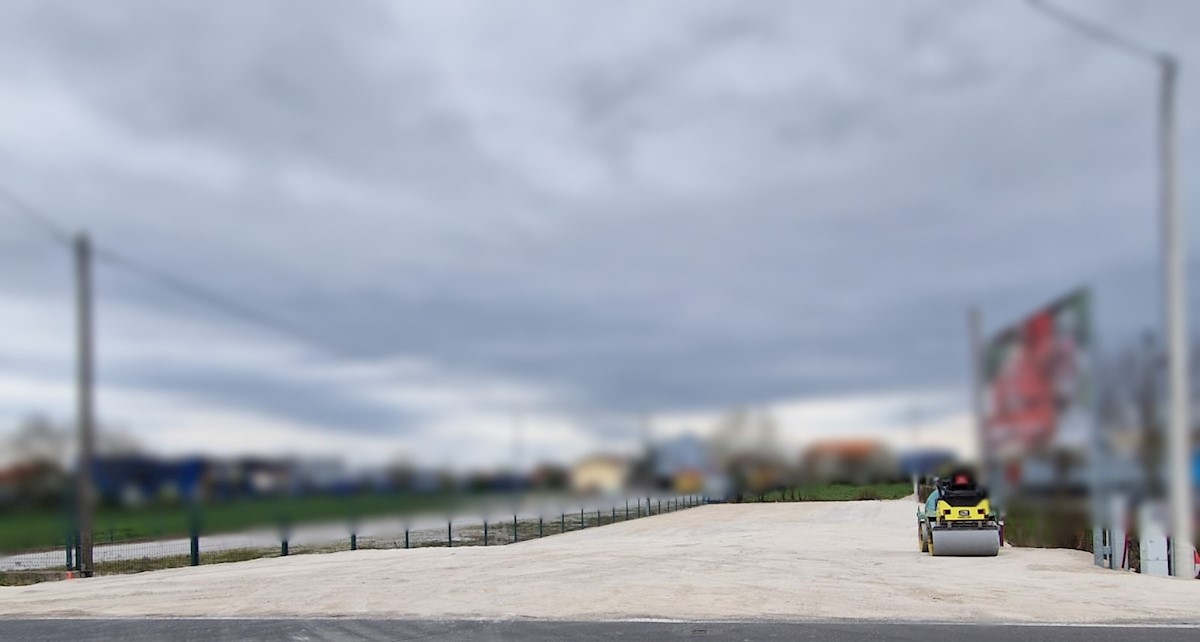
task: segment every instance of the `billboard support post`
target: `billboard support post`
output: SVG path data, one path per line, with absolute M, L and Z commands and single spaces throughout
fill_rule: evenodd
M 982 378 L 983 366 L 982 362 L 983 344 L 982 315 L 978 308 L 973 306 L 968 310 L 967 319 L 969 340 L 971 377 L 971 399 L 976 431 L 976 439 L 982 472 L 985 476 L 985 481 L 991 485 L 995 485 L 996 480 L 990 479 L 991 474 L 990 463 L 991 458 L 987 448 L 983 402 Z

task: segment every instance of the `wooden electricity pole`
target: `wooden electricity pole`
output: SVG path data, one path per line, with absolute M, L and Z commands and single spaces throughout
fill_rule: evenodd
M 93 476 L 94 448 L 92 334 L 91 269 L 91 252 L 88 237 L 81 232 L 74 240 L 77 316 L 77 411 L 78 437 L 77 486 L 76 491 L 79 556 L 77 561 L 79 570 L 83 576 L 90 577 L 94 574 L 93 551 Z

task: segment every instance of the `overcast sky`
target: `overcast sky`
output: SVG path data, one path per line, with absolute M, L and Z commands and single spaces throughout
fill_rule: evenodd
M 515 415 L 532 456 L 576 454 L 635 437 L 639 415 L 702 417 L 752 403 L 841 410 L 822 429 L 851 431 L 856 421 L 903 426 L 914 404 L 932 418 L 966 417 L 966 308 L 977 303 L 992 330 L 1077 285 L 1093 286 L 1102 339 L 1111 346 L 1159 322 L 1154 67 L 1082 38 L 1014 1 L 921 0 L 754 2 L 5 2 L 0 7 L 0 184 L 73 229 L 87 229 L 97 245 L 286 321 L 312 341 L 254 326 L 103 263 L 97 269 L 100 412 L 156 448 L 328 452 L 376 460 L 401 452 L 482 462 L 510 452 Z M 72 340 L 69 255 L 8 205 L 0 203 L 0 416 L 8 426 L 32 410 L 71 417 Z M 1061 0 L 1062 5 L 1181 57 L 1181 203 L 1189 215 L 1200 201 L 1194 71 L 1200 59 L 1200 4 L 1183 0 Z M 1188 242 L 1200 257 L 1200 227 L 1189 217 Z M 828 415 L 795 419 L 810 430 Z

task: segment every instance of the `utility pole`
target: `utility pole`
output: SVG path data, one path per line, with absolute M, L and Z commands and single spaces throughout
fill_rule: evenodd
M 1175 152 L 1175 90 L 1178 64 L 1171 56 L 1161 55 L 1159 59 L 1161 78 L 1160 113 L 1160 130 L 1163 245 L 1163 266 L 1165 286 L 1165 313 L 1168 339 L 1169 395 L 1169 434 L 1168 443 L 1170 479 L 1169 491 L 1173 541 L 1172 564 L 1174 576 L 1189 579 L 1194 578 L 1191 483 L 1188 466 L 1192 450 L 1190 404 L 1190 391 L 1186 304 L 1186 263 L 1182 224 L 1177 201 Z
M 92 338 L 91 251 L 87 234 L 79 233 L 74 240 L 77 326 L 77 397 L 78 455 L 76 480 L 77 526 L 79 533 L 79 570 L 85 578 L 94 574 L 93 551 L 93 492 L 92 467 L 94 459 L 93 386 Z
M 521 495 L 524 485 L 524 477 L 522 473 L 523 447 L 523 437 L 522 414 L 514 412 L 511 416 L 513 435 L 513 451 L 512 474 L 510 480 L 513 517 L 514 521 L 513 542 L 517 542 L 517 515 L 520 511 Z
M 1186 263 L 1182 224 L 1178 204 L 1176 178 L 1175 90 L 1179 64 L 1171 54 L 1143 46 L 1039 0 L 1028 0 L 1033 8 L 1093 40 L 1118 49 L 1155 65 L 1160 72 L 1160 89 L 1158 102 L 1159 124 L 1161 236 L 1165 335 L 1167 340 L 1168 385 L 1168 440 L 1169 496 L 1172 548 L 1172 575 L 1193 580 L 1194 566 L 1192 515 L 1192 490 L 1188 464 L 1192 449 L 1186 302 Z
M 646 412 L 641 415 L 641 424 L 642 456 L 645 468 L 644 472 L 645 478 L 637 482 L 644 482 L 652 488 L 654 483 L 658 464 L 653 439 L 653 414 Z
M 911 473 L 911 478 L 913 493 L 919 503 L 919 489 L 920 473 L 915 469 L 915 465 L 920 463 L 920 458 L 919 454 L 920 450 L 919 436 L 920 428 L 920 409 L 914 404 L 910 409 L 910 426 L 909 447 L 914 454 L 912 461 L 914 468 Z
M 987 477 L 992 477 L 994 472 L 990 467 L 991 455 L 988 450 L 986 419 L 983 404 L 983 392 L 984 348 L 982 315 L 977 307 L 971 307 L 967 313 L 967 324 L 968 328 L 971 399 L 971 408 L 974 420 L 977 445 L 981 471 Z M 985 479 L 990 486 L 996 486 L 998 479 Z
M 513 467 L 514 481 L 519 477 L 522 464 L 523 452 L 522 417 L 521 413 L 513 413 L 510 418 L 511 422 L 513 439 Z

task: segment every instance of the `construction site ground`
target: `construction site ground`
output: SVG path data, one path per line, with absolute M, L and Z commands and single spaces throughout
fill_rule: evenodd
M 1145 576 L 1096 568 L 1088 552 L 1004 547 L 996 558 L 933 558 L 918 551 L 913 498 L 909 500 L 713 505 L 505 546 L 358 551 L 307 555 L 0 588 L 0 616 L 51 617 L 311 617 L 606 620 L 643 618 L 693 620 L 906 620 L 945 622 L 1083 623 L 1150 622 L 1200 622 L 1200 582 Z

